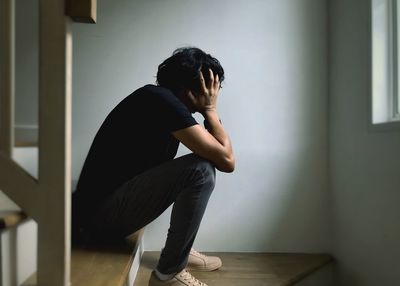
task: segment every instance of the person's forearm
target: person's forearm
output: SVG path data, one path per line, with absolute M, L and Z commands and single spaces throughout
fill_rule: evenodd
M 221 144 L 225 151 L 227 157 L 232 157 L 233 159 L 233 152 L 231 142 L 229 137 L 225 131 L 220 121 L 217 111 L 214 109 L 210 110 L 207 110 L 202 113 L 207 123 L 208 130 L 213 137 Z

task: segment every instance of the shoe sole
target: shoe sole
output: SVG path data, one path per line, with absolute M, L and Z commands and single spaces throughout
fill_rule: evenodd
M 209 272 L 214 271 L 218 269 L 223 265 L 221 264 L 217 264 L 213 266 L 208 265 L 210 266 L 206 267 L 197 267 L 199 266 L 193 267 L 188 266 L 185 268 L 189 271 L 207 272 Z

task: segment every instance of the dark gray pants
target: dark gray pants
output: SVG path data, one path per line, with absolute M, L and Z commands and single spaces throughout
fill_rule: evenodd
M 113 193 L 97 210 L 94 214 L 92 223 L 93 231 L 97 237 L 102 236 L 103 238 L 116 239 L 129 235 L 147 225 L 159 216 L 173 203 L 173 207 L 167 239 L 158 264 L 157 269 L 164 274 L 176 273 L 185 268 L 190 250 L 192 246 L 198 230 L 210 196 L 215 186 L 215 168 L 210 162 L 194 154 L 189 154 L 162 164 L 139 175 L 128 181 Z

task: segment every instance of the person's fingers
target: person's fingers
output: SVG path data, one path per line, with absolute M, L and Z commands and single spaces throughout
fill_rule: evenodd
M 209 77 L 210 81 L 209 79 L 209 84 L 208 88 L 210 89 L 213 88 L 214 82 L 214 76 L 213 72 L 211 68 L 209 68 Z
M 203 92 L 207 92 L 207 88 L 206 86 L 204 77 L 202 71 L 200 71 L 200 87 Z
M 218 90 L 220 86 L 219 76 L 220 75 L 216 74 L 214 84 L 214 89 Z

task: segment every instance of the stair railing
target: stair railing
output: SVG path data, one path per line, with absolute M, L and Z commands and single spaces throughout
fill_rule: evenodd
M 1 116 L 0 135 L 0 189 L 21 207 L 23 211 L 36 221 L 38 225 L 38 259 L 37 284 L 42 286 L 53 285 L 66 286 L 70 284 L 70 256 L 71 162 L 71 89 L 72 67 L 72 38 L 70 28 L 70 18 L 65 15 L 65 5 L 64 0 L 39 0 L 39 7 L 39 161 L 39 172 L 38 179 L 33 178 L 22 168 L 12 160 L 12 154 L 14 143 L 15 48 L 15 0 L 1 0 L 2 22 L 1 41 L 1 77 L 0 112 Z

